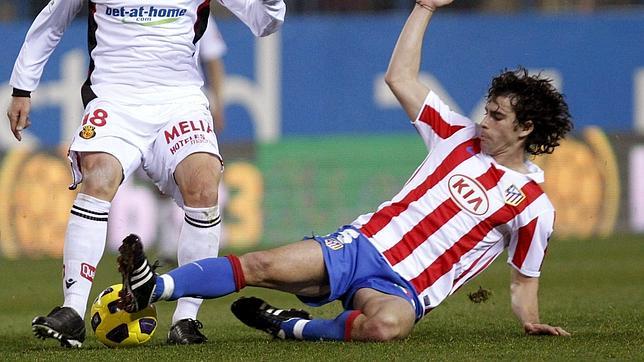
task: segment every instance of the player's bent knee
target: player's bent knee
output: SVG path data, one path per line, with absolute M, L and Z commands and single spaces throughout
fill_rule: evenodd
M 360 329 L 360 340 L 385 342 L 407 337 L 411 331 L 410 327 L 405 325 L 405 323 L 394 315 L 388 314 L 379 314 L 379 315 L 369 318 L 363 323 Z
M 271 279 L 271 271 L 274 264 L 274 258 L 272 258 L 270 253 L 266 251 L 258 251 L 256 252 L 250 252 L 239 257 L 240 261 L 247 285 L 260 286 L 265 286 L 266 281 Z
M 114 156 L 104 153 L 87 153 L 82 155 L 81 160 L 81 166 L 83 174 L 83 181 L 81 185 L 81 192 L 94 197 L 108 201 L 112 200 L 123 178 L 123 172 L 120 162 Z
M 218 204 L 218 189 L 221 176 L 221 161 L 215 156 L 208 154 L 199 153 L 191 155 L 180 163 L 175 171 L 174 175 L 185 204 L 192 207 L 210 207 Z
M 210 207 L 218 204 L 218 188 L 216 183 L 214 186 L 212 181 L 205 181 L 201 182 L 197 181 L 180 188 L 180 189 L 185 205 L 192 207 Z
M 180 191 L 186 205 L 193 207 L 210 207 L 218 204 L 218 192 L 219 174 L 208 170 L 201 171 L 195 169 L 192 173 L 186 176 L 176 177 Z

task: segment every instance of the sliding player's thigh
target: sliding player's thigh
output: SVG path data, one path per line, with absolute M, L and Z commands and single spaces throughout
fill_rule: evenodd
M 257 286 L 280 290 L 297 294 L 320 290 L 327 282 L 324 260 L 320 246 L 316 241 L 308 239 L 272 249 L 248 253 L 240 257 L 247 285 Z

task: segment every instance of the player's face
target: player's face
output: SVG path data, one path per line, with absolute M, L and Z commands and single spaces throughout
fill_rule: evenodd
M 507 96 L 500 96 L 489 101 L 486 105 L 486 112 L 485 116 L 480 124 L 481 128 L 481 147 L 483 152 L 493 157 L 518 152 L 523 153 L 523 144 L 521 140 L 530 133 L 516 123 L 516 114 L 513 109 L 511 98 Z

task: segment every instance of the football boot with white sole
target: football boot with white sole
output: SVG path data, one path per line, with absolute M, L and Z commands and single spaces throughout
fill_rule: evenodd
M 58 340 L 63 347 L 81 347 L 85 339 L 86 331 L 84 321 L 75 310 L 69 307 L 61 307 L 57 306 L 46 316 L 38 316 L 33 319 L 32 324 L 32 331 L 37 338 L 43 339 L 50 338 Z

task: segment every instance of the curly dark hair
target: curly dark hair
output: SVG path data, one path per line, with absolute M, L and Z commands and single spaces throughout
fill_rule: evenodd
M 553 86 L 550 79 L 542 78 L 541 74 L 529 75 L 525 68 L 520 67 L 515 70 L 504 70 L 501 74 L 494 78 L 488 91 L 487 100 L 493 100 L 500 96 L 509 96 L 517 119 L 517 124 L 521 125 L 531 121 L 533 125 L 533 130 L 526 139 L 525 146 L 525 151 L 533 155 L 548 154 L 552 153 L 559 143 L 573 127 L 572 119 L 563 95 Z

